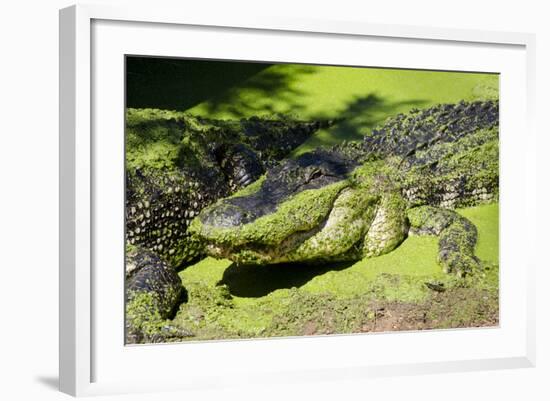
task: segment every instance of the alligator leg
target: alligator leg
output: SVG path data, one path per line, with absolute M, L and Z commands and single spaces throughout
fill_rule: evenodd
M 477 240 L 477 230 L 473 223 L 451 210 L 443 209 L 430 206 L 420 206 L 409 210 L 407 214 L 410 224 L 410 234 L 435 235 L 439 237 L 439 244 L 438 261 L 442 266 L 446 273 L 453 273 L 463 277 L 480 266 L 480 261 L 475 255 L 475 248 Z
M 172 318 L 185 295 L 185 290 L 178 275 L 174 269 L 163 261 L 155 254 L 145 249 L 135 247 L 127 250 L 126 261 L 126 343 L 153 342 L 163 342 L 172 337 L 184 337 L 193 335 L 183 330 L 179 330 L 169 324 L 168 320 Z

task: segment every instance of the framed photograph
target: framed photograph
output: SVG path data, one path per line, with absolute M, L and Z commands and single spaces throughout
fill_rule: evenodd
M 149 9 L 115 9 L 103 6 L 74 6 L 60 11 L 60 390 L 80 395 L 187 389 L 283 382 L 522 367 L 535 365 L 533 249 L 535 218 L 535 137 L 531 128 L 534 79 L 534 37 L 528 34 L 458 30 L 250 17 L 236 20 L 214 15 L 187 15 Z

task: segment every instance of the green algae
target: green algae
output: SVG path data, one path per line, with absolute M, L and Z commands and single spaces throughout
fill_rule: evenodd
M 478 230 L 478 239 L 476 247 L 476 255 L 482 260 L 495 264 L 499 264 L 499 208 L 497 204 L 493 204 L 461 209 L 458 210 L 459 213 L 475 224 Z
M 160 331 L 162 327 L 166 324 L 166 320 L 161 315 L 159 307 L 158 309 L 159 300 L 157 294 L 151 292 L 139 291 L 129 295 L 125 310 L 127 326 L 132 331 L 146 338 L 150 338 Z

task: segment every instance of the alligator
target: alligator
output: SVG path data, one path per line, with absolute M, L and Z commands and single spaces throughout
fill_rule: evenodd
M 253 118 L 238 120 L 211 120 L 191 116 L 184 113 L 150 109 L 128 109 L 126 119 L 126 243 L 148 249 L 175 268 L 200 258 L 203 254 L 200 244 L 186 231 L 191 221 L 205 206 L 242 188 L 259 178 L 265 171 L 303 142 L 314 132 L 330 123 L 326 121 L 301 121 L 284 118 Z
M 203 244 L 187 231 L 190 222 L 204 207 L 245 187 L 257 179 L 317 130 L 328 125 L 330 121 L 301 121 L 284 118 L 251 118 L 238 121 L 212 120 L 191 116 L 184 113 L 151 109 L 128 109 L 126 119 L 126 343 L 165 341 L 188 335 L 164 323 L 173 317 L 186 292 L 177 274 L 179 269 L 204 255 Z
M 463 277 L 479 268 L 481 263 L 474 254 L 477 237 L 476 226 L 452 209 L 497 201 L 499 189 L 498 136 L 499 102 L 492 100 L 440 105 L 395 116 L 365 135 L 361 143 L 346 143 L 326 149 L 318 149 L 295 158 L 287 158 L 271 168 L 258 180 L 246 188 L 207 207 L 192 221 L 189 231 L 205 244 L 207 254 L 216 258 L 227 258 L 239 264 L 259 265 L 284 263 L 311 264 L 354 261 L 387 253 L 399 246 L 408 235 L 435 235 L 439 237 L 438 261 L 445 271 Z

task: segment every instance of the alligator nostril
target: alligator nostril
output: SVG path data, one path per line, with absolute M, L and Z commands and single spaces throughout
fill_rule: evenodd
M 308 181 L 314 180 L 315 179 L 321 177 L 322 173 L 320 170 L 316 170 L 310 175 Z

